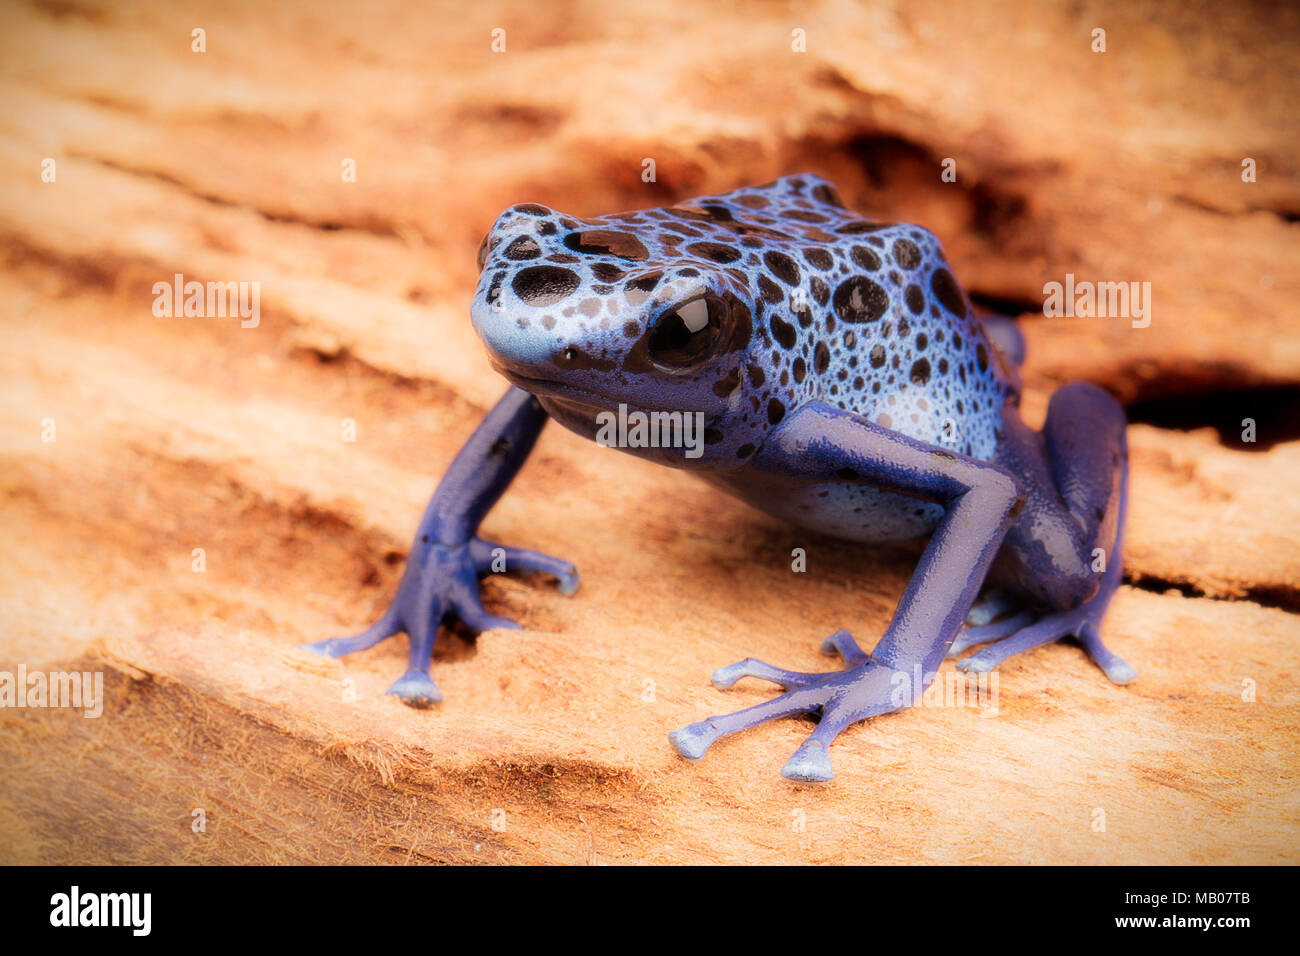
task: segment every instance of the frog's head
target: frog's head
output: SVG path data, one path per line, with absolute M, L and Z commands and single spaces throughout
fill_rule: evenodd
M 481 274 L 471 311 L 473 325 L 485 344 L 493 365 L 515 384 L 535 394 L 553 418 L 587 437 L 606 442 L 611 433 L 601 429 L 635 412 L 662 424 L 690 418 L 685 447 L 638 447 L 633 431 L 616 431 L 625 450 L 672 465 L 741 465 L 759 440 L 757 419 L 744 397 L 745 363 L 751 346 L 754 308 L 744 274 L 724 267 L 742 254 L 715 243 L 692 242 L 686 217 L 673 210 L 656 210 L 578 221 L 537 204 L 521 204 L 504 211 L 485 238 L 480 251 Z

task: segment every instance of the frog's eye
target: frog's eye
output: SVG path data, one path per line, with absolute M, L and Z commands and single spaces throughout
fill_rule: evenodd
M 682 369 L 698 363 L 709 356 L 722 329 L 726 315 L 726 305 L 716 297 L 705 297 L 696 299 L 665 312 L 654 322 L 648 342 L 650 359 L 666 369 Z
M 477 255 L 477 265 L 480 270 L 484 267 L 488 250 L 488 237 L 486 234 L 479 248 Z

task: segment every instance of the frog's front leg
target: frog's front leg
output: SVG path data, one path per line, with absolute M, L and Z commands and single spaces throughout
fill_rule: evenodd
M 403 630 L 411 642 L 408 669 L 388 690 L 412 706 L 427 706 L 441 700 L 441 693 L 428 674 L 439 624 L 453 615 L 474 630 L 520 627 L 512 620 L 488 615 L 479 598 L 478 577 L 491 571 L 510 570 L 540 571 L 558 577 L 562 593 L 573 594 L 579 583 L 573 564 L 535 552 L 505 547 L 476 537 L 478 526 L 521 468 L 548 417 L 532 394 L 513 386 L 483 420 L 453 461 L 427 507 L 416 534 L 397 593 L 387 611 L 373 626 L 353 637 L 330 639 L 304 646 L 327 657 L 338 657 L 367 648 Z
M 674 732 L 669 739 L 681 755 L 698 759 L 718 738 L 771 719 L 802 713 L 820 713 L 818 727 L 785 765 L 783 775 L 796 780 L 823 781 L 833 778 L 827 748 L 837 733 L 856 721 L 902 708 L 917 699 L 931 679 L 972 604 L 1023 496 L 1018 479 L 1002 468 L 908 438 L 851 413 L 817 402 L 802 406 L 775 429 L 753 461 L 757 479 L 792 482 L 850 481 L 942 504 L 946 513 L 933 533 L 886 632 L 868 659 L 844 655 L 850 664 L 845 670 L 813 676 L 785 672 L 769 675 L 750 669 L 739 671 L 773 679 L 793 689 L 765 703 L 728 715 L 711 717 Z

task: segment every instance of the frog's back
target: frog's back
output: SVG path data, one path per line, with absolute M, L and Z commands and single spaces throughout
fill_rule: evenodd
M 753 413 L 775 419 L 814 399 L 855 413 L 904 435 L 984 460 L 992 459 L 998 445 L 1004 404 L 1018 400 L 1018 380 L 993 347 L 950 268 L 937 238 L 920 226 L 871 221 L 844 208 L 832 184 L 813 176 L 794 176 L 767 185 L 687 202 L 684 208 L 735 234 L 743 253 L 743 269 L 753 284 L 755 333 L 766 346 L 748 372 Z M 813 530 L 862 541 L 900 540 L 927 535 L 942 517 L 942 507 L 850 483 L 770 488 L 751 475 L 716 477 L 728 491 L 777 516 Z
M 951 271 L 937 238 L 920 226 L 870 221 L 843 207 L 832 184 L 813 176 L 794 176 L 767 185 L 694 200 L 685 205 L 739 234 L 756 301 L 755 332 L 769 345 L 760 366 L 749 371 L 764 384 L 752 394 L 764 410 L 774 401 L 788 411 L 811 399 L 854 412 L 895 431 L 987 461 L 994 455 L 1004 402 L 1016 399 L 1016 377 L 1004 367 Z

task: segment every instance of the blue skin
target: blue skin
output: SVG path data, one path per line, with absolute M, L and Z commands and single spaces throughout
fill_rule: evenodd
M 694 471 L 720 489 L 801 527 L 866 544 L 925 537 L 930 540 L 885 633 L 869 656 L 842 630 L 822 642 L 845 666 L 829 673 L 794 673 L 750 658 L 716 670 L 712 682 L 725 689 L 746 675 L 772 681 L 786 691 L 759 706 L 693 723 L 669 735 L 679 754 L 698 759 L 716 739 L 777 717 L 817 715 L 817 727 L 782 770 L 800 782 L 832 779 L 828 747 L 841 729 L 917 701 L 944 658 L 981 644 L 990 645 L 956 666 L 980 673 L 1023 651 L 1073 635 L 1113 682 L 1126 684 L 1136 672 L 1103 646 L 1097 629 L 1121 576 L 1127 464 L 1124 411 L 1103 390 L 1082 383 L 1055 392 L 1041 433 L 1026 427 L 1018 412 L 1023 339 L 1010 319 L 976 319 L 934 236 L 915 225 L 871 222 L 843 208 L 831 183 L 806 175 L 669 207 L 579 221 L 533 203 L 514 206 L 500 216 L 483 243 L 472 320 L 496 368 L 513 384 L 456 457 L 425 512 L 396 596 L 385 616 L 363 634 L 308 645 L 331 658 L 360 650 L 402 630 L 410 636 L 410 669 L 389 690 L 416 707 L 442 699 L 428 672 L 438 624 L 453 615 L 476 630 L 519 625 L 484 611 L 477 582 L 503 556 L 507 568 L 553 574 L 566 594 L 578 588 L 574 566 L 546 555 L 494 545 L 477 537 L 479 523 L 519 471 L 548 417 L 589 438 L 597 437 L 597 414 L 614 410 L 699 412 L 706 427 L 703 454 L 692 459 L 679 448 L 627 448 L 630 453 Z M 974 603 L 985 581 L 999 583 L 979 606 Z

